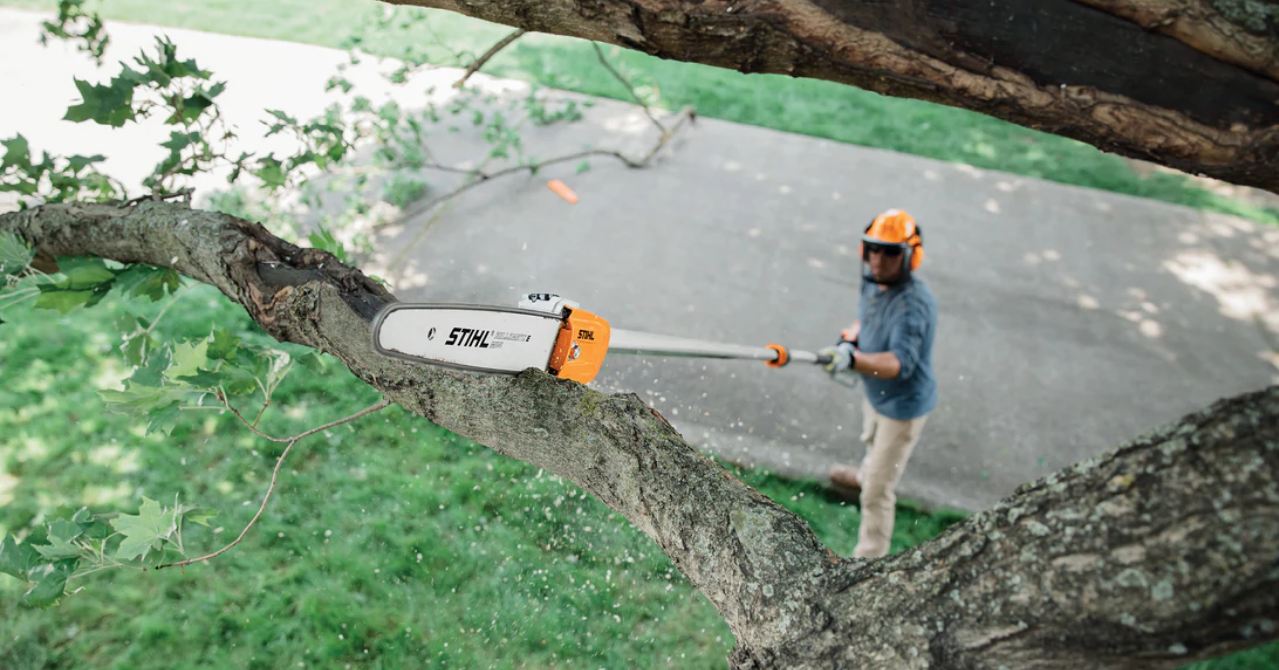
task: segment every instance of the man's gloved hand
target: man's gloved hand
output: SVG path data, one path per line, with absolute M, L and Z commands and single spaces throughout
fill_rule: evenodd
M 832 375 L 852 369 L 855 357 L 855 348 L 853 343 L 844 341 L 834 346 L 824 348 L 817 353 L 823 356 L 830 356 L 831 360 L 823 367 L 827 372 Z

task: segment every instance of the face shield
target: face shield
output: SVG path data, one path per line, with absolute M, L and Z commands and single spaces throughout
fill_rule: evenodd
M 888 243 L 865 236 L 862 241 L 862 278 L 866 281 L 884 285 L 893 285 L 908 280 L 910 273 L 910 258 L 911 250 L 908 244 L 900 243 Z

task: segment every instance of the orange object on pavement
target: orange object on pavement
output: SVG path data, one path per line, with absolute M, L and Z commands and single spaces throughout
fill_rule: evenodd
M 547 187 L 558 196 L 570 204 L 576 204 L 579 200 L 577 194 L 561 180 L 557 179 L 552 179 L 547 182 Z

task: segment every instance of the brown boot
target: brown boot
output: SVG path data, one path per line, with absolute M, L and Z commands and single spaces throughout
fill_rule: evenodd
M 858 471 L 855 467 L 846 465 L 835 465 L 830 468 L 829 477 L 832 486 L 837 492 L 856 500 L 860 496 L 861 484 Z

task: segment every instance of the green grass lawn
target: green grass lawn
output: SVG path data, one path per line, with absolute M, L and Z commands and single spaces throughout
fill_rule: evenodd
M 643 92 L 671 109 L 692 104 L 702 115 L 995 169 L 1067 183 L 1157 199 L 1279 225 L 1279 210 L 1208 192 L 1181 175 L 1160 173 L 1139 176 L 1124 160 L 1075 141 L 1027 129 L 967 111 L 911 100 L 886 97 L 835 83 L 770 75 L 748 75 L 718 68 L 658 59 L 645 54 L 609 47 L 611 58 Z M 400 56 L 410 53 L 436 63 L 468 62 L 512 29 L 440 11 L 401 8 L 389 26 L 369 26 L 383 7 L 370 2 L 280 0 L 263 4 L 237 0 L 172 0 L 112 0 L 99 4 L 105 18 L 339 47 L 358 25 L 368 27 L 361 47 L 379 55 Z M 525 36 L 499 54 L 484 71 L 584 93 L 629 100 L 629 94 L 598 63 L 588 41 L 538 34 Z M 0 0 L 0 5 L 50 10 L 57 4 L 52 0 Z M 427 21 L 403 23 L 399 16 L 426 16 Z
M 89 575 L 72 583 L 79 591 L 48 610 L 17 605 L 20 583 L 0 574 L 0 669 L 46 668 L 523 667 L 721 667 L 734 641 L 725 624 L 653 543 L 593 498 L 551 475 L 484 449 L 394 407 L 303 441 L 291 456 L 270 509 L 243 544 L 209 564 L 161 572 L 120 569 Z M 207 411 L 184 412 L 171 436 L 146 435 L 138 418 L 108 412 L 96 391 L 115 388 L 132 371 L 117 350 L 120 320 L 130 314 L 155 315 L 157 305 L 120 302 L 109 296 L 101 305 L 64 316 L 44 310 L 7 310 L 0 328 L 0 532 L 23 536 L 84 505 L 97 512 L 135 512 L 143 496 L 199 504 L 216 513 L 208 530 L 192 525 L 185 541 L 191 555 L 218 548 L 236 534 L 255 510 L 281 446 L 257 438 L 229 416 Z M 287 377 L 262 421 L 266 432 L 291 434 L 350 413 L 375 401 L 376 393 L 332 361 L 323 374 L 298 369 Z M 741 477 L 804 518 L 827 545 L 847 556 L 856 542 L 858 511 L 811 482 L 786 481 L 762 472 L 737 470 Z M 159 338 L 203 338 L 212 323 L 252 331 L 244 312 L 205 286 L 187 289 L 155 328 Z M 961 517 L 953 513 L 926 513 L 899 505 L 893 552 L 931 538 Z M 1279 666 L 1279 646 L 1271 645 L 1202 666 L 1206 668 L 1260 669 Z
M 84 589 L 50 610 L 30 610 L 17 605 L 18 581 L 0 576 L 0 668 L 345 667 L 722 667 L 733 637 L 708 602 L 693 590 L 654 544 L 593 498 L 539 469 L 500 456 L 393 408 L 302 442 L 292 454 L 269 512 L 242 545 L 208 565 L 152 573 L 123 569 L 89 575 L 73 584 Z M 9 310 L 0 333 L 0 532 L 23 534 L 51 517 L 86 505 L 99 512 L 135 512 L 143 495 L 164 501 L 179 499 L 213 509 L 215 534 L 194 525 L 185 540 L 193 554 L 216 548 L 235 535 L 255 510 L 280 447 L 255 437 L 230 417 L 207 411 L 186 412 L 170 438 L 144 434 L 136 418 L 107 412 L 96 390 L 115 387 L 131 370 L 115 350 L 118 318 L 132 308 L 110 298 L 97 307 L 63 316 L 48 311 Z M 375 401 L 377 395 L 334 362 L 327 373 L 291 372 L 263 420 L 266 431 L 285 435 L 343 416 Z M 742 476 L 809 520 L 825 542 L 847 556 L 854 546 L 858 512 L 811 483 L 785 481 L 757 471 Z M 202 338 L 212 322 L 248 324 L 242 311 L 205 286 L 186 292 L 156 328 L 164 338 Z M 958 515 L 929 515 L 903 508 L 893 542 L 896 550 L 934 536 Z

